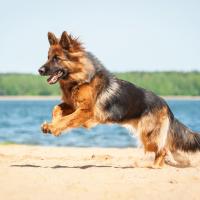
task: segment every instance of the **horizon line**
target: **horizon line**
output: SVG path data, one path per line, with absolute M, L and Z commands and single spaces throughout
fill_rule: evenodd
M 195 72 L 200 73 L 200 69 L 196 69 L 194 70 L 135 70 L 119 71 L 112 71 L 108 70 L 112 73 L 132 73 L 136 72 L 137 73 L 152 73 L 167 72 L 165 73 L 169 72 L 173 72 L 186 73 L 190 73 Z M 30 74 L 35 75 L 39 74 L 38 75 L 40 74 L 36 72 L 37 73 L 31 72 L 18 72 L 14 71 L 4 72 L 0 71 L 0 74 Z

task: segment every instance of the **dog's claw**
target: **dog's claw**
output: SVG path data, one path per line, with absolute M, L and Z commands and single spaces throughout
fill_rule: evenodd
M 62 132 L 58 129 L 54 128 L 54 127 L 51 123 L 47 123 L 46 120 L 41 126 L 41 131 L 46 134 L 50 133 L 48 134 L 53 134 L 55 136 L 59 136 L 61 133 Z
M 49 133 L 50 133 L 50 131 L 48 127 L 48 123 L 45 121 L 41 126 L 41 131 L 46 134 Z

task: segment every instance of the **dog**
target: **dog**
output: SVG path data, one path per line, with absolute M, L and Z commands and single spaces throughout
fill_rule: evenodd
M 166 101 L 152 92 L 146 90 L 126 81 L 117 78 L 107 70 L 97 58 L 91 53 L 86 51 L 82 43 L 76 38 L 64 31 L 59 39 L 51 32 L 48 33 L 48 38 L 50 45 L 47 62 L 38 70 L 40 75 L 50 77 L 46 80 L 50 85 L 59 82 L 62 94 L 62 103 L 54 107 L 52 114 L 52 123 L 42 123 L 41 129 L 45 133 L 50 133 L 56 136 L 60 135 L 62 131 L 81 126 L 88 128 L 101 124 L 117 123 L 127 128 L 136 134 L 143 144 L 145 152 L 155 152 L 155 158 L 153 166 L 157 168 L 161 168 L 166 160 L 168 155 L 173 155 L 175 163 L 178 159 L 175 158 L 179 151 L 190 152 L 195 152 L 200 149 L 200 134 L 189 129 L 175 118 Z

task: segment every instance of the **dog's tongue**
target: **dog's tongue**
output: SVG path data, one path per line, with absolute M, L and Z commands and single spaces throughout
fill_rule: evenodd
M 49 77 L 47 80 L 48 83 L 51 84 L 55 84 L 58 80 L 63 74 L 63 72 L 61 71 L 59 71 Z

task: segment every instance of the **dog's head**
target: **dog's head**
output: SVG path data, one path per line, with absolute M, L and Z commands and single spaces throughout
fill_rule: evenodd
M 46 63 L 41 67 L 38 70 L 41 76 L 50 76 L 47 80 L 49 84 L 54 84 L 58 82 L 60 80 L 70 80 L 84 78 L 85 71 L 84 66 L 84 57 L 85 53 L 84 49 L 81 44 L 78 40 L 77 38 L 74 38 L 66 32 L 64 31 L 61 36 L 60 41 L 53 33 L 49 32 L 48 34 L 48 38 L 50 45 L 50 47 L 48 53 L 48 59 Z

